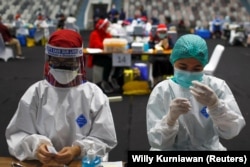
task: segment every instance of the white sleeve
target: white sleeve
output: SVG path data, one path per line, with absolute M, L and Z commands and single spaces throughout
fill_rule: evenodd
M 179 130 L 179 125 L 177 120 L 174 126 L 169 126 L 166 122 L 166 116 L 169 111 L 169 105 L 171 100 L 170 93 L 163 93 L 164 91 L 155 87 L 153 91 L 151 93 L 147 106 L 147 133 L 149 142 L 151 146 L 151 147 L 162 150 L 165 149 L 170 148 L 174 145 L 175 138 Z
M 22 160 L 29 159 L 36 159 L 36 151 L 38 146 L 43 143 L 47 143 L 52 145 L 50 140 L 46 137 L 41 135 L 37 135 L 36 127 L 35 123 L 36 105 L 36 99 L 34 95 L 34 91 L 30 88 L 23 96 L 20 101 L 17 108 L 16 112 L 7 127 L 6 132 L 5 134 L 10 154 L 22 161 Z
M 112 149 L 117 145 L 116 131 L 115 130 L 112 113 L 110 108 L 109 101 L 106 95 L 101 92 L 98 93 L 96 92 L 91 103 L 91 111 L 93 114 L 93 123 L 92 128 L 88 136 L 82 140 L 78 140 L 73 143 L 73 145 L 77 145 L 81 147 L 81 156 L 84 156 L 89 148 L 89 140 L 94 141 L 95 145 L 95 150 L 97 151 L 97 155 L 103 156 L 105 155 Z
M 215 124 L 219 134 L 222 138 L 229 139 L 230 139 L 238 135 L 241 130 L 245 125 L 246 124 L 241 112 L 235 99 L 230 89 L 227 84 L 224 81 L 221 87 L 220 87 L 216 93 L 219 99 L 219 104 L 217 108 L 212 111 L 209 111 L 209 112 L 214 123 Z

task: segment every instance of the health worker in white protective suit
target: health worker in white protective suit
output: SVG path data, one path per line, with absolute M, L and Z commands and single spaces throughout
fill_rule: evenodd
M 208 63 L 208 49 L 205 40 L 198 36 L 193 34 L 188 34 L 180 37 L 177 41 L 173 49 L 170 57 L 170 61 L 174 68 L 174 74 L 173 78 L 160 82 L 152 91 L 147 104 L 147 134 L 151 150 L 226 150 L 226 148 L 220 143 L 219 138 L 230 139 L 238 135 L 243 127 L 245 126 L 245 121 L 234 97 L 226 82 L 221 79 L 203 74 L 203 67 Z
M 58 30 L 52 34 L 45 48 L 46 58 L 44 74 L 46 79 L 37 82 L 30 87 L 21 98 L 16 111 L 6 130 L 6 137 L 10 154 L 20 160 L 30 160 L 37 159 L 44 164 L 69 164 L 72 160 L 80 158 L 84 156 L 92 143 L 90 141 L 94 142 L 94 148 L 97 152 L 97 155 L 104 156 L 117 145 L 117 139 L 112 115 L 107 96 L 103 93 L 99 87 L 94 84 L 89 82 L 85 79 L 84 60 L 82 49 L 83 42 L 79 33 L 71 30 Z M 53 147 L 58 153 L 51 153 Z

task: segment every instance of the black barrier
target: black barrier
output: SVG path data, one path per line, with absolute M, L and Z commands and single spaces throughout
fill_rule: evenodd
M 250 157 L 250 151 L 128 151 L 128 162 L 127 166 L 130 167 L 172 167 L 170 166 L 179 167 L 187 167 L 191 166 L 192 167 L 197 166 L 201 167 L 205 166 L 209 166 L 211 167 L 220 165 L 229 167 L 230 166 L 239 167 L 243 166 L 247 167 L 250 163 L 247 161 Z

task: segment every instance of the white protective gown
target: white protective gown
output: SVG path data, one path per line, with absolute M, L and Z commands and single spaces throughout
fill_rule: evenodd
M 147 133 L 150 145 L 151 145 L 151 150 L 227 150 L 219 141 L 219 137 L 226 139 L 234 138 L 241 130 L 245 126 L 245 121 L 230 89 L 227 84 L 223 80 L 210 76 L 203 75 L 205 80 L 201 81 L 214 90 L 220 100 L 220 104 L 217 111 L 209 111 L 202 105 L 196 101 L 189 91 L 189 89 L 185 89 L 180 86 L 170 79 L 161 82 L 155 87 L 150 96 L 147 107 Z M 193 108 L 186 114 L 181 115 L 176 122 L 174 126 L 169 126 L 166 122 L 166 115 L 169 111 L 170 102 L 176 97 L 183 97 L 189 99 Z
M 49 84 L 45 79 L 34 84 L 25 92 L 20 101 L 16 112 L 6 130 L 6 137 L 10 154 L 21 160 L 30 159 L 36 159 L 36 149 L 42 141 L 53 145 L 58 152 L 65 146 L 80 145 L 82 152 L 81 156 L 85 156 L 85 150 L 89 148 L 89 140 L 95 141 L 95 148 L 98 152 L 96 153 L 102 156 L 107 153 L 117 145 L 117 139 L 112 115 L 107 96 L 95 84 L 88 82 L 75 87 L 63 88 L 55 87 Z

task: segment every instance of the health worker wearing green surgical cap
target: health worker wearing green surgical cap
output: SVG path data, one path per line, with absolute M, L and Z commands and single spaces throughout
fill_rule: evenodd
M 230 139 L 238 135 L 245 125 L 245 121 L 234 97 L 229 87 L 225 81 L 216 77 L 203 74 L 203 69 L 208 61 L 208 49 L 205 40 L 198 36 L 193 34 L 188 34 L 180 37 L 175 44 L 171 55 L 170 60 L 174 68 L 174 74 L 173 78 L 161 82 L 155 86 L 150 95 L 147 106 L 147 134 L 151 150 L 228 150 L 220 143 L 219 138 Z

